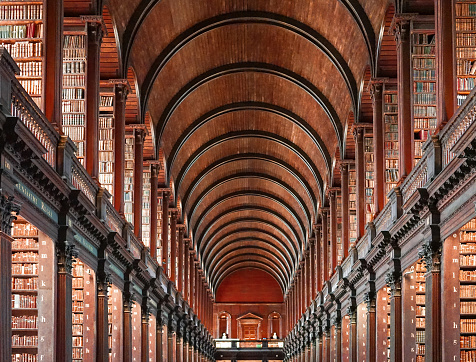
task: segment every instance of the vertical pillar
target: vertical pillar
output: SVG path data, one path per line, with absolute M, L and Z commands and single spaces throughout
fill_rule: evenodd
M 170 226 L 170 251 L 171 256 L 170 267 L 170 273 L 169 277 L 176 287 L 177 286 L 176 273 L 176 269 L 177 243 L 176 239 L 177 233 L 177 210 L 171 211 Z
M 174 319 L 173 321 L 173 316 L 169 316 L 169 325 L 167 339 L 168 337 L 168 357 L 167 361 L 176 361 L 176 337 L 177 339 L 176 332 L 176 323 Z
M 188 362 L 196 362 L 194 358 L 194 349 L 195 337 L 193 332 L 191 330 L 190 334 L 191 336 L 189 344 L 188 358 Z
M 183 342 L 183 349 L 182 353 L 183 357 L 183 362 L 189 362 L 189 355 L 188 351 L 189 349 L 189 345 L 188 338 L 184 338 L 187 337 L 187 332 L 185 332 Z
M 329 326 L 326 326 L 324 332 L 324 355 L 325 361 L 331 361 L 331 357 L 330 338 L 330 330 Z
M 349 307 L 347 311 L 347 312 L 349 316 L 349 358 L 350 362 L 357 362 L 357 312 L 355 307 Z
M 124 292 L 123 317 L 123 361 L 125 362 L 132 361 L 132 306 L 133 300 L 132 302 L 132 297 L 128 291 Z
M 141 362 L 149 362 L 149 309 L 147 305 L 147 301 L 142 302 L 141 315 Z
M 376 362 L 376 304 L 375 293 L 372 291 L 366 293 L 364 299 L 367 305 L 367 331 L 366 335 L 367 339 L 366 341 L 367 347 L 367 362 Z
M 180 321 L 178 326 L 177 329 L 176 349 L 176 358 L 177 362 L 183 362 L 183 322 Z
M 412 115 L 411 68 L 411 56 L 410 25 L 412 16 L 408 16 L 404 14 L 395 14 L 395 26 L 394 31 L 397 44 L 397 68 L 398 90 L 398 124 L 399 156 L 399 174 L 401 178 L 406 178 L 413 168 L 414 152 L 413 138 L 414 138 Z
M 135 158 L 134 163 L 134 232 L 138 239 L 141 240 L 142 238 L 142 213 L 143 179 L 143 147 L 144 143 L 145 133 L 144 129 L 138 128 L 134 128 L 134 135 L 135 140 L 134 155 Z
M 125 109 L 127 96 L 129 92 L 127 81 L 125 79 L 124 83 L 115 83 L 115 90 L 114 117 L 115 118 L 114 137 L 114 162 L 115 170 L 119 170 L 114 175 L 114 195 L 116 195 L 113 200 L 115 209 L 122 215 L 124 214 L 124 178 L 125 148 Z
M 157 230 L 158 218 L 158 175 L 160 168 L 159 164 L 151 164 L 151 173 L 150 182 L 151 186 L 150 197 L 150 253 L 151 257 L 155 260 L 157 259 L 157 240 L 158 234 Z
M 99 149 L 99 104 L 100 58 L 100 49 L 103 33 L 101 16 L 88 16 L 84 17 L 87 23 L 87 53 L 88 55 L 86 81 L 87 79 L 86 106 L 86 170 L 94 179 L 98 180 L 99 172 L 99 165 L 98 161 Z
M 341 361 L 342 357 L 342 348 L 341 321 L 340 316 L 335 322 L 335 341 L 336 361 Z
M 323 273 L 323 277 L 321 287 L 322 288 L 323 283 L 329 279 L 329 269 L 328 246 L 328 216 L 329 208 L 321 208 L 322 222 L 322 245 Z
M 401 274 L 395 270 L 387 274 L 386 281 L 391 293 L 390 299 L 391 313 L 390 336 L 391 336 L 390 345 L 391 360 L 395 362 L 402 362 L 402 305 L 401 282 Z
M 167 362 L 165 357 L 164 359 L 164 339 L 167 338 L 164 334 L 164 323 L 166 323 L 166 318 L 163 314 L 161 310 L 159 309 L 157 314 L 156 323 L 156 361 L 154 362 Z
M 65 240 L 56 244 L 57 264 L 57 278 L 56 285 L 57 291 L 55 300 L 56 306 L 56 337 L 55 341 L 56 349 L 56 361 L 71 361 L 72 357 L 72 267 L 73 259 L 77 254 L 73 245 L 69 245 Z M 60 227 L 60 234 L 59 239 L 66 240 L 67 227 Z
M 438 129 L 441 129 L 453 115 L 456 109 L 456 97 L 455 50 L 453 46 L 454 32 L 454 24 L 453 15 L 454 7 L 453 2 L 444 0 L 435 0 L 435 16 L 436 22 L 435 27 L 436 39 L 437 43 L 436 48 L 436 57 L 437 105 L 437 109 Z
M 383 209 L 385 202 L 385 175 L 384 138 L 383 102 L 383 87 L 384 79 L 372 79 L 369 85 L 373 108 L 373 131 L 374 165 L 374 200 L 375 216 Z
M 330 188 L 328 193 L 330 205 L 330 238 L 331 257 L 330 270 L 330 277 L 333 273 L 337 265 L 337 188 Z
M 324 349 L 323 342 L 323 336 L 322 327 L 318 327 L 319 329 L 317 333 L 317 340 L 316 345 L 317 343 L 316 353 L 317 357 L 316 360 L 319 362 L 323 362 L 324 360 L 323 347 Z
M 343 256 L 343 260 L 347 257 L 349 253 L 350 232 L 350 228 L 349 195 L 349 162 L 340 162 L 341 179 L 342 217 L 342 238 Z
M 169 206 L 169 200 L 170 192 L 167 190 L 163 190 L 162 193 L 162 266 L 164 270 L 165 275 L 168 276 L 168 239 L 169 223 L 168 218 L 169 210 L 168 212 Z
M 316 257 L 315 255 L 316 261 L 315 266 L 316 272 L 316 276 L 315 280 L 316 286 L 316 296 L 322 289 L 322 270 L 323 266 L 321 262 L 322 243 L 321 230 L 321 225 L 319 224 L 314 226 L 314 230 L 316 241 L 315 239 L 316 247 L 315 245 L 316 253 Z
M 62 123 L 62 84 L 63 66 L 62 62 L 63 56 L 62 52 L 63 48 L 63 16 L 64 18 L 63 2 L 55 0 L 47 0 L 44 8 L 45 14 L 44 51 L 45 55 L 44 88 L 42 93 L 45 95 L 44 100 L 44 112 L 48 120 L 54 125 L 60 128 Z
M 309 264 L 310 270 L 310 278 L 309 282 L 310 294 L 310 305 L 314 299 L 315 297 L 316 299 L 316 242 L 315 238 L 311 238 L 309 242 L 310 242 L 310 260 Z
M 189 306 L 194 310 L 195 305 L 194 304 L 194 300 L 195 300 L 194 296 L 195 292 L 195 268 L 194 255 L 194 251 L 190 249 L 190 257 L 189 266 L 190 274 L 190 278 L 189 287 L 190 285 L 189 294 Z
M 183 297 L 184 291 L 183 285 L 184 269 L 184 256 L 185 252 L 184 247 L 184 242 L 183 238 L 184 234 L 184 225 L 182 224 L 178 226 L 178 282 L 177 287 L 178 289 L 182 294 Z
M 189 253 L 189 239 L 184 239 L 184 270 L 183 293 L 183 297 L 185 301 L 188 301 L 189 297 L 189 275 L 190 277 L 189 262 L 190 258 Z
M 105 362 L 109 361 L 108 330 L 108 296 L 107 291 L 109 284 L 109 276 L 105 269 L 106 260 L 102 258 L 103 259 L 99 259 L 97 277 L 97 303 L 96 326 L 97 331 L 96 336 L 97 350 L 96 362 Z
M 306 308 L 311 305 L 313 295 L 312 294 L 312 270 L 313 266 L 311 266 L 313 240 L 311 239 L 310 238 L 309 244 L 306 255 L 306 289 L 307 293 Z
M 356 229 L 357 235 L 357 239 L 359 239 L 364 235 L 365 219 L 365 170 L 364 147 L 364 127 L 354 127 L 353 133 L 355 142 L 355 151 L 356 173 L 356 214 L 357 224 Z

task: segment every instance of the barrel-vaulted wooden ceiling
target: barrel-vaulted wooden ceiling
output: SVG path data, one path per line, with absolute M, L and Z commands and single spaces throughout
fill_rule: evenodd
M 350 120 L 359 121 L 364 75 L 377 75 L 377 55 L 382 37 L 389 0 L 130 0 L 109 0 L 107 4 L 120 46 L 120 67 L 125 77 L 133 68 L 136 79 L 136 90 L 142 114 L 150 114 L 157 153 L 164 154 L 166 182 L 173 182 L 175 200 L 180 199 L 182 213 L 210 285 L 214 291 L 223 279 L 233 271 L 248 267 L 259 268 L 271 274 L 286 293 L 318 215 L 318 208 L 325 203 L 325 190 L 332 181 L 336 154 L 345 159 Z

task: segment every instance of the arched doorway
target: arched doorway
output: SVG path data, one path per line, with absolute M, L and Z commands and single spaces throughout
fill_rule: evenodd
M 231 336 L 231 317 L 230 313 L 224 311 L 219 314 L 218 319 L 218 334 L 217 338 L 222 338 L 224 334 L 228 338 L 232 337 Z
M 237 317 L 238 325 L 238 338 L 241 340 L 258 340 L 262 338 L 260 329 L 263 319 L 260 317 L 251 313 L 248 313 L 238 318 Z
M 281 316 L 278 312 L 273 312 L 268 315 L 268 339 L 272 339 L 274 334 L 275 332 L 277 337 L 278 338 L 282 338 L 282 325 Z

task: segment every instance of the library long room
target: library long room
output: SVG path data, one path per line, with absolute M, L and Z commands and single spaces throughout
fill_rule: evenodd
M 0 0 L 0 362 L 470 362 L 476 362 L 476 42 L 476 0 L 102 0 Z

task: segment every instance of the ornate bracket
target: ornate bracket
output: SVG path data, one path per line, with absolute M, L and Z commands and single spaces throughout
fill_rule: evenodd
M 0 201 L 1 223 L 1 231 L 10 236 L 11 236 L 11 232 L 12 226 L 13 221 L 16 220 L 20 210 L 20 205 L 13 202 L 14 196 L 8 196 L 0 195 Z

